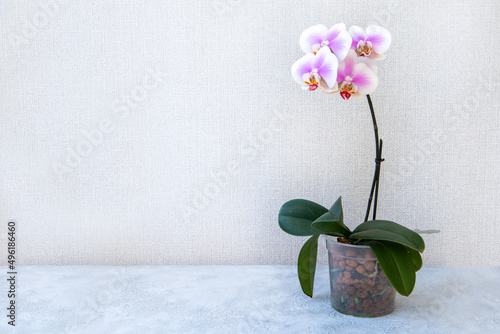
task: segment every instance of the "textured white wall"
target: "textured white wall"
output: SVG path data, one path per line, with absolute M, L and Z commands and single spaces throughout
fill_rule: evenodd
M 84 1 L 12 1 L 0 0 L 0 216 L 2 245 L 6 240 L 6 221 L 17 220 L 19 264 L 294 264 L 304 239 L 287 235 L 278 228 L 277 211 L 286 200 L 303 197 L 328 206 L 342 194 L 347 225 L 353 227 L 362 221 L 372 176 L 374 152 L 371 122 L 365 99 L 347 101 L 318 92 L 303 92 L 290 76 L 290 65 L 302 55 L 297 41 L 301 31 L 312 25 L 345 22 L 347 26 L 377 23 L 392 31 L 393 41 L 387 60 L 380 64 L 380 85 L 373 97 L 385 150 L 379 203 L 379 217 L 396 221 L 411 228 L 440 229 L 442 233 L 424 236 L 428 246 L 424 256 L 425 265 L 500 265 L 500 100 L 498 95 L 500 68 L 500 6 L 496 0 L 438 2 L 434 1 L 276 1 L 270 0 Z M 325 264 L 324 245 L 320 246 L 320 262 Z M 93 145 L 86 138 L 85 132 L 93 137 Z

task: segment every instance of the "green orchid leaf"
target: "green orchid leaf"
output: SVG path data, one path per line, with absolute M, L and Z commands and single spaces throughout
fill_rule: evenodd
M 343 224 L 343 213 L 342 202 L 341 197 L 339 197 L 329 210 L 335 219 Z
M 350 236 L 351 239 L 362 240 L 360 239 L 370 240 L 388 241 L 398 243 L 420 252 L 423 252 L 425 248 L 425 243 L 421 236 L 417 233 L 399 224 L 390 221 L 382 220 L 374 220 L 372 221 L 368 221 L 359 225 Z
M 313 222 L 312 221 L 311 227 L 321 233 L 326 234 L 348 238 L 352 233 L 347 226 L 346 226 L 340 221 L 329 211 L 328 211 Z
M 298 259 L 298 275 L 301 287 L 304 293 L 308 296 L 312 298 L 313 294 L 314 282 L 316 267 L 317 258 L 318 242 L 319 235 L 314 235 L 306 241 L 301 250 Z
M 418 251 L 419 247 L 404 237 L 399 234 L 389 231 L 378 229 L 373 229 L 360 232 L 354 232 L 350 235 L 350 239 L 359 240 L 370 240 L 385 241 L 389 241 L 397 243 L 408 247 Z
M 404 296 L 409 296 L 414 288 L 416 280 L 415 265 L 406 247 L 396 243 L 385 241 L 365 241 L 361 244 L 369 245 L 375 254 L 380 265 L 386 276 L 397 292 Z
M 299 236 L 308 236 L 318 234 L 318 231 L 311 227 L 311 223 L 328 211 L 326 208 L 314 202 L 302 199 L 295 199 L 285 203 L 281 208 L 279 214 L 279 225 L 283 231 L 292 235 Z
M 407 250 L 411 258 L 414 265 L 415 271 L 419 271 L 422 267 L 423 263 L 422 258 L 419 252 L 415 250 L 408 247 L 406 247 Z

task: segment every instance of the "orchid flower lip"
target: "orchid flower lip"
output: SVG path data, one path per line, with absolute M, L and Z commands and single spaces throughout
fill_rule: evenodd
M 307 84 L 302 87 L 306 90 L 312 91 L 316 90 L 319 86 L 319 81 L 320 83 L 322 79 L 318 73 L 317 69 L 313 69 L 310 73 L 305 73 L 302 78 L 305 84 Z
M 369 57 L 371 54 L 373 49 L 372 44 L 370 41 L 360 40 L 357 44 L 357 46 L 355 50 L 358 56 L 363 57 Z
M 357 93 L 358 93 L 358 88 L 354 83 L 350 82 L 342 81 L 344 82 L 339 83 L 339 89 L 341 97 L 345 100 L 347 100 L 353 95 Z
M 343 92 L 340 92 L 341 97 L 345 100 L 349 100 L 349 99 L 351 96 L 352 95 L 347 92 L 341 91 Z

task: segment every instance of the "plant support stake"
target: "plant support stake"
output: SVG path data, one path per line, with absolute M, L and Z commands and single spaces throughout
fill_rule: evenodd
M 368 221 L 371 205 L 373 199 L 373 220 L 377 219 L 376 218 L 376 214 L 378 198 L 379 180 L 380 176 L 381 162 L 385 160 L 382 158 L 382 151 L 383 141 L 379 137 L 378 132 L 378 128 L 372 102 L 369 94 L 366 94 L 367 98 L 370 109 L 373 125 L 374 131 L 376 152 L 375 163 L 375 171 L 369 198 L 368 202 L 367 209 L 364 221 Z

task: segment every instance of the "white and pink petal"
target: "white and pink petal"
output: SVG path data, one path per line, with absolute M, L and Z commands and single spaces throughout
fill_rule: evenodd
M 345 24 L 341 23 L 337 23 L 339 24 L 336 24 L 330 28 L 326 37 L 326 40 L 331 41 L 335 40 L 341 33 L 341 32 L 346 31 L 346 27 Z
M 307 74 L 311 72 L 314 68 L 314 66 L 316 59 L 315 55 L 311 53 L 305 55 L 294 63 L 292 66 L 291 71 L 293 79 L 298 83 L 302 85 L 304 85 L 304 79 L 303 81 L 304 74 Z
M 303 52 L 308 53 L 313 53 L 313 49 L 316 45 L 320 45 L 325 39 L 328 33 L 328 29 L 323 25 L 319 24 L 311 27 L 303 31 L 300 37 L 300 46 Z
M 324 80 L 330 89 L 337 83 L 337 79 L 338 61 L 336 56 L 330 52 L 329 48 L 323 48 L 318 51 L 316 57 L 316 61 L 314 67 L 319 71 L 317 72 Z
M 356 65 L 358 61 L 358 58 L 354 50 L 349 50 L 349 51 L 343 62 L 341 67 L 339 67 L 339 73 L 341 68 L 342 72 L 340 76 L 342 76 L 342 81 L 345 77 L 349 77 L 352 76 Z M 339 77 L 339 82 L 341 81 Z
M 356 49 L 359 41 L 361 40 L 365 40 L 366 39 L 366 35 L 364 29 L 358 26 L 355 25 L 350 27 L 349 32 L 352 38 L 351 50 L 352 49 Z
M 331 42 L 329 46 L 338 59 L 340 61 L 345 60 L 344 59 L 347 55 L 351 47 L 352 41 L 351 35 L 345 30 L 340 32 L 338 36 Z
M 380 55 L 384 54 L 389 48 L 391 44 L 391 36 L 390 32 L 386 29 L 377 25 L 369 25 L 366 30 L 366 39 L 372 43 L 373 51 Z
M 355 67 L 353 75 L 351 80 L 358 88 L 358 93 L 363 95 L 370 94 L 377 88 L 378 84 L 378 77 L 373 71 L 369 69 L 367 65 L 363 63 L 358 63 Z
M 376 52 L 372 51 L 370 55 L 367 57 L 371 60 L 376 60 L 378 61 L 386 59 L 388 57 L 384 54 L 377 54 Z

